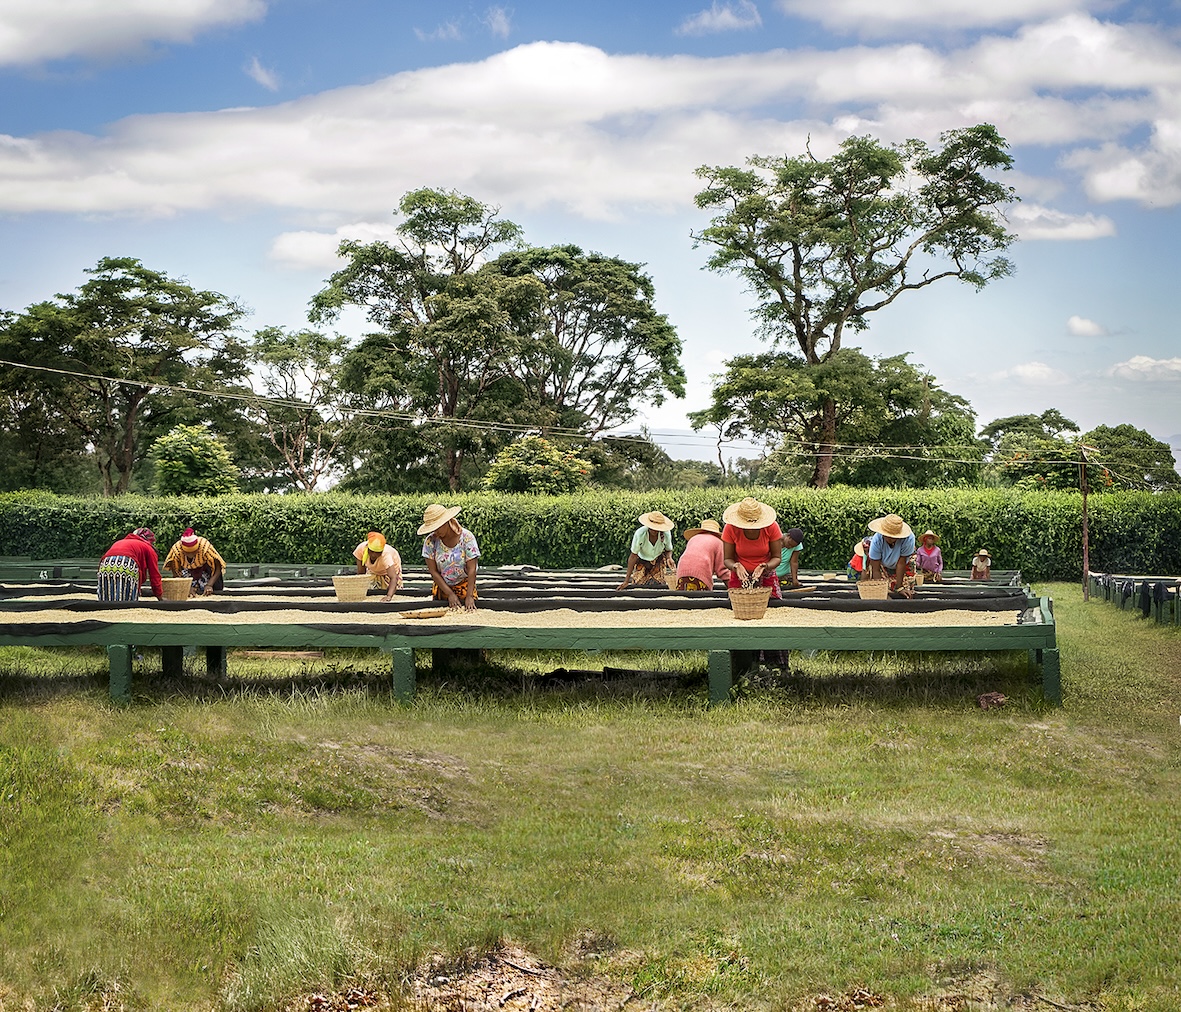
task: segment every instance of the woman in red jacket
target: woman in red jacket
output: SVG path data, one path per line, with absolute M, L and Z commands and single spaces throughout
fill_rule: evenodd
M 152 591 L 158 600 L 162 598 L 163 589 L 157 556 L 153 546 L 156 537 L 150 529 L 141 527 L 136 529 L 112 545 L 100 562 L 98 569 L 97 598 L 105 602 L 137 602 L 145 578 L 149 579 Z

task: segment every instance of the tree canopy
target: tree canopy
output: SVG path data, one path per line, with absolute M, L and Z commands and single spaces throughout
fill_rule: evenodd
M 712 247 L 708 268 L 741 276 L 756 300 L 753 316 L 774 347 L 784 341 L 806 366 L 817 366 L 840 351 L 845 334 L 865 331 L 873 314 L 892 304 L 900 296 L 951 278 L 979 288 L 1012 272 L 1012 264 L 1002 253 L 1016 238 L 1005 227 L 1003 207 L 1017 199 L 1013 190 L 988 177 L 1012 166 L 1005 141 L 990 123 L 944 132 L 937 150 L 918 140 L 888 146 L 870 137 L 849 137 L 831 158 L 818 159 L 808 151 L 799 156 L 749 158 L 747 168 L 702 166 L 696 174 L 707 184 L 695 197 L 698 207 L 718 212 L 708 226 L 693 236 L 697 245 Z M 821 410 L 819 447 L 811 483 L 821 488 L 829 482 L 837 418 L 831 401 Z
M 89 446 L 106 495 L 129 491 L 136 467 L 143 461 L 153 440 L 178 424 L 223 413 L 224 402 L 201 393 L 205 390 L 223 390 L 245 374 L 243 349 L 235 331 L 244 310 L 219 293 L 194 289 L 187 283 L 148 268 L 133 258 L 104 258 L 86 272 L 91 276 L 75 293 L 61 294 L 8 319 L 0 332 L 0 356 L 38 368 L 7 377 L 7 388 L 24 387 L 19 397 L 24 424 L 34 427 L 50 403 L 60 418 L 59 425 L 71 430 L 72 446 Z

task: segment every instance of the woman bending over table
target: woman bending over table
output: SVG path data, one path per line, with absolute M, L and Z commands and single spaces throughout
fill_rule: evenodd
M 477 563 L 480 552 L 475 536 L 455 520 L 461 508 L 430 504 L 424 512 L 423 522 L 417 533 L 425 538 L 421 553 L 433 580 L 432 597 L 438 600 L 446 600 L 451 608 L 465 607 L 469 611 L 476 611 L 476 585 Z
M 776 512 L 772 507 L 751 497 L 747 497 L 728 507 L 723 514 L 724 528 L 722 534 L 726 565 L 729 570 L 728 587 L 733 588 L 762 585 L 770 587 L 774 598 L 781 598 L 779 578 L 776 571 L 782 561 L 783 535 L 776 521 Z
M 641 515 L 638 519 L 641 525 L 633 534 L 624 580 L 616 590 L 623 590 L 630 585 L 667 587 L 668 577 L 677 571 L 673 555 L 672 531 L 675 523 L 658 510 Z

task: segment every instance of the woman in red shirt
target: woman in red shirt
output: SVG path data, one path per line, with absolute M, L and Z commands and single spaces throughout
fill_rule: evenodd
M 783 535 L 776 521 L 776 513 L 773 508 L 751 497 L 746 497 L 740 502 L 732 505 L 723 512 L 724 528 L 722 534 L 726 567 L 730 570 L 728 586 L 732 588 L 761 585 L 772 587 L 772 597 L 781 598 L 776 570 L 782 559 Z
M 152 591 L 158 600 L 162 598 L 162 584 L 158 561 L 154 547 L 155 535 L 149 528 L 137 528 L 111 546 L 100 562 L 97 575 L 97 600 L 108 602 L 137 602 L 145 578 L 149 579 Z

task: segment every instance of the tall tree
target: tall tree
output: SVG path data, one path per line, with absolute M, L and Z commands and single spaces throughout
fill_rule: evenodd
M 741 276 L 758 302 L 752 314 L 774 346 L 786 341 L 809 367 L 818 366 L 840 350 L 845 335 L 867 329 L 871 315 L 891 305 L 903 293 L 918 291 L 944 279 L 955 279 L 979 288 L 1012 272 L 1012 264 L 1001 254 L 1015 238 L 1004 226 L 1003 207 L 1016 199 L 1013 189 L 990 179 L 987 174 L 1012 167 L 1005 141 L 990 123 L 945 132 L 936 151 L 918 139 L 887 146 L 870 137 L 849 137 L 830 159 L 817 159 L 810 152 L 794 157 L 751 157 L 747 168 L 702 166 L 696 174 L 707 184 L 696 196 L 697 206 L 719 212 L 694 240 L 713 249 L 707 267 Z M 835 401 L 822 404 L 819 446 L 810 483 L 818 488 L 828 485 L 838 419 Z
M 957 484 L 976 480 L 983 453 L 974 436 L 974 416 L 966 399 L 942 390 L 933 378 L 902 355 L 873 360 L 854 348 L 843 348 L 811 366 L 797 355 L 769 352 L 732 358 L 714 390 L 712 406 L 689 416 L 695 428 L 716 427 L 722 441 L 747 439 L 766 444 L 769 452 L 758 468 L 758 480 L 776 484 L 805 484 L 811 476 L 816 456 L 823 443 L 836 450 L 832 478 L 843 483 L 917 486 Z M 826 429 L 826 419 L 835 420 L 835 428 Z
M 668 394 L 683 397 L 685 376 L 680 361 L 681 343 L 672 324 L 654 308 L 655 290 L 651 279 L 641 271 L 642 265 L 565 245 L 546 248 L 527 248 L 504 253 L 484 269 L 514 278 L 535 278 L 545 288 L 511 368 L 515 377 L 523 384 L 542 430 L 555 425 L 584 431 L 591 437 L 632 420 L 644 404 L 661 405 Z
M 421 448 L 424 440 L 432 445 L 449 488 L 458 490 L 463 480 L 465 457 L 473 448 L 473 437 L 490 430 L 483 423 L 491 399 L 505 408 L 524 399 L 510 367 L 520 349 L 520 320 L 529 316 L 543 293 L 540 285 L 533 277 L 513 278 L 479 269 L 494 249 L 519 242 L 520 226 L 499 217 L 498 210 L 455 192 L 421 188 L 406 194 L 398 206 L 402 216 L 397 243 L 345 241 L 338 250 L 349 261 L 312 300 L 311 320 L 332 320 L 348 305 L 362 307 L 370 321 L 383 328 L 384 335 L 371 337 L 357 352 L 364 360 L 366 382 L 354 392 L 370 397 L 369 407 L 386 412 L 388 424 L 404 429 L 419 422 L 417 432 L 396 436 L 398 442 Z M 368 378 L 380 357 L 388 358 L 387 386 L 381 387 Z
M 1040 414 L 1022 414 L 995 419 L 982 428 L 981 437 L 989 447 L 989 476 L 996 482 L 1021 488 L 1063 490 L 1079 488 L 1080 447 L 1078 436 L 1079 426 L 1056 409 L 1050 408 Z
M 0 356 L 36 368 L 26 371 L 28 385 L 38 387 L 57 409 L 63 422 L 91 447 L 106 496 L 126 492 L 153 439 L 179 423 L 192 421 L 204 411 L 221 409 L 216 398 L 199 391 L 221 389 L 246 374 L 242 346 L 234 330 L 244 311 L 221 293 L 196 290 L 186 283 L 146 267 L 134 258 L 102 258 L 76 293 L 56 295 L 55 300 L 36 304 L 7 322 L 0 334 Z
M 352 418 L 351 404 L 340 386 L 341 367 L 347 348 L 347 339 L 339 335 L 331 336 L 312 330 L 289 332 L 277 326 L 258 330 L 249 344 L 249 354 L 256 367 L 262 397 L 249 402 L 246 415 L 255 420 L 278 457 L 273 473 L 283 476 L 280 484 L 306 491 L 315 491 L 323 480 L 336 478 L 342 470 L 337 455 Z

